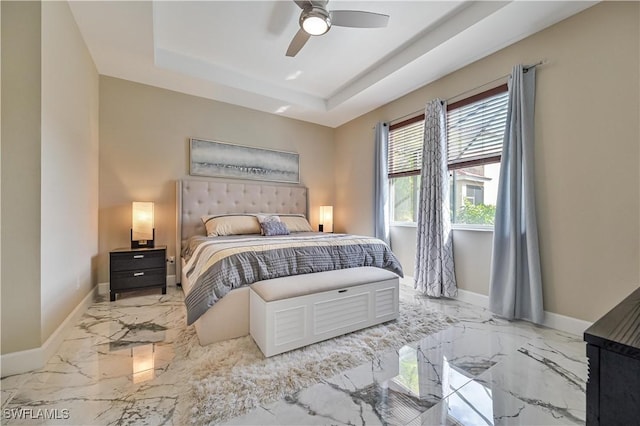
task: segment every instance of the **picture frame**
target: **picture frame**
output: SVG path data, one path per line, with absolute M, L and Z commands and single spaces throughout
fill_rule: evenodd
M 289 183 L 300 183 L 299 157 L 298 153 L 247 146 L 196 138 L 190 138 L 190 169 L 189 174 L 193 176 L 218 177 L 224 178 L 256 180 Z

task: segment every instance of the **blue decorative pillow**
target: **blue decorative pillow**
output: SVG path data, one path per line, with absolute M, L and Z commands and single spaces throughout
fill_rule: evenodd
M 277 222 L 264 222 L 260 223 L 261 228 L 263 235 L 268 236 L 285 235 L 289 235 L 290 233 L 286 225 L 282 222 Z
M 257 214 L 256 217 L 258 220 L 259 224 L 261 224 L 265 222 L 279 222 L 281 221 L 279 217 L 280 216 L 275 215 L 263 214 Z M 264 231 L 261 226 L 261 235 L 265 235 Z

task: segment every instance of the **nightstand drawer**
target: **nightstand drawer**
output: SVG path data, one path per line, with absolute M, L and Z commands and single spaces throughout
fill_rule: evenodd
M 155 268 L 157 269 L 136 270 L 117 272 L 112 272 L 110 284 L 112 291 L 117 290 L 166 285 L 166 270 L 163 268 Z
M 125 292 L 156 287 L 162 289 L 162 294 L 166 294 L 166 246 L 159 246 L 154 248 L 133 249 L 127 248 L 123 248 L 115 249 L 110 252 L 110 300 L 115 302 L 116 294 Z
M 126 271 L 146 269 L 157 268 L 163 268 L 165 265 L 165 250 L 159 250 L 155 251 L 138 251 L 118 253 L 111 253 L 111 271 Z

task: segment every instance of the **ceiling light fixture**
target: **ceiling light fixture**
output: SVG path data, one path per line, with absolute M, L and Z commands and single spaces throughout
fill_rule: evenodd
M 300 19 L 300 25 L 304 31 L 311 35 L 315 35 L 315 36 L 324 34 L 331 28 L 331 22 L 329 14 L 326 10 L 315 7 L 302 13 Z

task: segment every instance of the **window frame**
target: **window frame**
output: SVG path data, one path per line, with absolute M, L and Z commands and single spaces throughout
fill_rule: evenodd
M 446 110 L 448 115 L 449 111 L 457 109 L 493 96 L 503 93 L 508 92 L 508 87 L 507 82 L 447 105 Z M 389 210 L 390 226 L 401 227 L 416 227 L 418 222 L 400 222 L 394 221 L 394 197 L 392 179 L 410 176 L 421 175 L 421 169 L 400 173 L 388 173 L 389 187 Z M 474 159 L 467 161 L 452 164 L 448 162 L 448 171 L 453 174 L 456 170 L 481 165 L 500 163 L 502 155 L 489 157 L 480 159 Z M 494 231 L 494 225 L 486 224 L 470 224 L 456 223 L 452 221 L 451 225 L 453 230 Z M 415 116 L 394 124 L 389 124 L 389 132 L 399 128 L 405 127 L 420 121 L 425 122 L 425 114 L 422 113 Z M 414 217 L 417 215 L 414 210 Z

